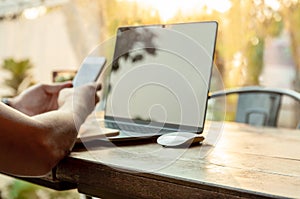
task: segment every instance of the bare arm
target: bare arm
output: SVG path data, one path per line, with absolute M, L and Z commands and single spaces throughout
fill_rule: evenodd
M 40 176 L 46 174 L 66 155 L 73 146 L 77 133 L 77 128 L 82 124 L 89 113 L 94 109 L 95 99 L 96 84 L 91 84 L 83 87 L 76 88 L 76 92 L 72 89 L 64 89 L 60 94 L 58 102 L 59 109 L 36 115 L 31 117 L 0 103 L 0 171 L 16 175 L 25 176 Z

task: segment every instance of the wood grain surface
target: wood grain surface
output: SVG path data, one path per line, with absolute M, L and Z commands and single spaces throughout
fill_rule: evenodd
M 64 160 L 57 166 L 56 177 L 60 180 L 78 184 L 78 191 L 90 195 L 106 198 L 300 198 L 300 131 L 296 130 L 248 126 L 244 124 L 207 122 L 204 135 L 207 139 L 200 145 L 192 146 L 188 148 L 165 148 L 159 145 L 152 139 L 134 142 L 113 144 L 109 142 L 98 140 L 87 143 L 80 147 L 76 147 L 69 157 Z

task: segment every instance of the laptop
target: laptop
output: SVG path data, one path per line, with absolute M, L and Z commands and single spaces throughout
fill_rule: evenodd
M 118 130 L 119 134 L 116 136 L 110 136 L 106 138 L 112 141 L 122 141 L 157 137 L 163 134 L 173 132 L 183 132 L 202 133 L 204 126 L 210 82 L 213 64 L 218 24 L 214 21 L 206 22 L 180 23 L 177 24 L 136 26 L 119 27 L 117 33 L 114 54 L 108 79 L 108 88 L 105 97 L 105 113 L 103 122 L 101 122 L 101 126 L 105 128 Z

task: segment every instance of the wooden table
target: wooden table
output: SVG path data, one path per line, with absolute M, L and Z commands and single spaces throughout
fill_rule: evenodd
M 300 131 L 296 130 L 256 127 L 235 123 L 223 123 L 211 122 L 206 124 L 204 135 L 208 138 L 201 146 L 194 146 L 187 149 L 183 148 L 163 148 L 150 140 L 146 141 L 118 145 L 114 145 L 108 142 L 98 141 L 89 142 L 86 146 L 88 150 L 79 147 L 58 165 L 56 172 L 56 178 L 61 181 L 76 183 L 79 192 L 103 198 L 207 198 L 300 198 Z

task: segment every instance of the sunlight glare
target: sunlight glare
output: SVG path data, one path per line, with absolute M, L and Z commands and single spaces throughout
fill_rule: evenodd
M 265 4 L 271 7 L 274 11 L 278 11 L 280 7 L 280 2 L 277 0 L 265 0 Z
M 141 5 L 149 7 L 157 10 L 163 22 L 165 22 L 169 20 L 175 16 L 179 11 L 183 14 L 189 14 L 201 11 L 205 7 L 209 10 L 215 10 L 215 11 L 223 13 L 229 10 L 231 6 L 231 4 L 230 0 L 201 0 L 203 1 L 197 0 L 150 0 L 152 1 L 146 0 L 126 0 L 129 1 L 134 1 L 141 4 Z
M 207 2 L 206 0 L 207 7 L 215 10 L 221 13 L 225 13 L 227 11 L 231 8 L 231 2 L 228 0 L 208 0 Z
M 31 20 L 36 19 L 36 18 L 45 14 L 47 10 L 46 7 L 42 6 L 40 6 L 38 7 L 28 8 L 23 11 L 23 15 L 26 19 L 30 19 Z

